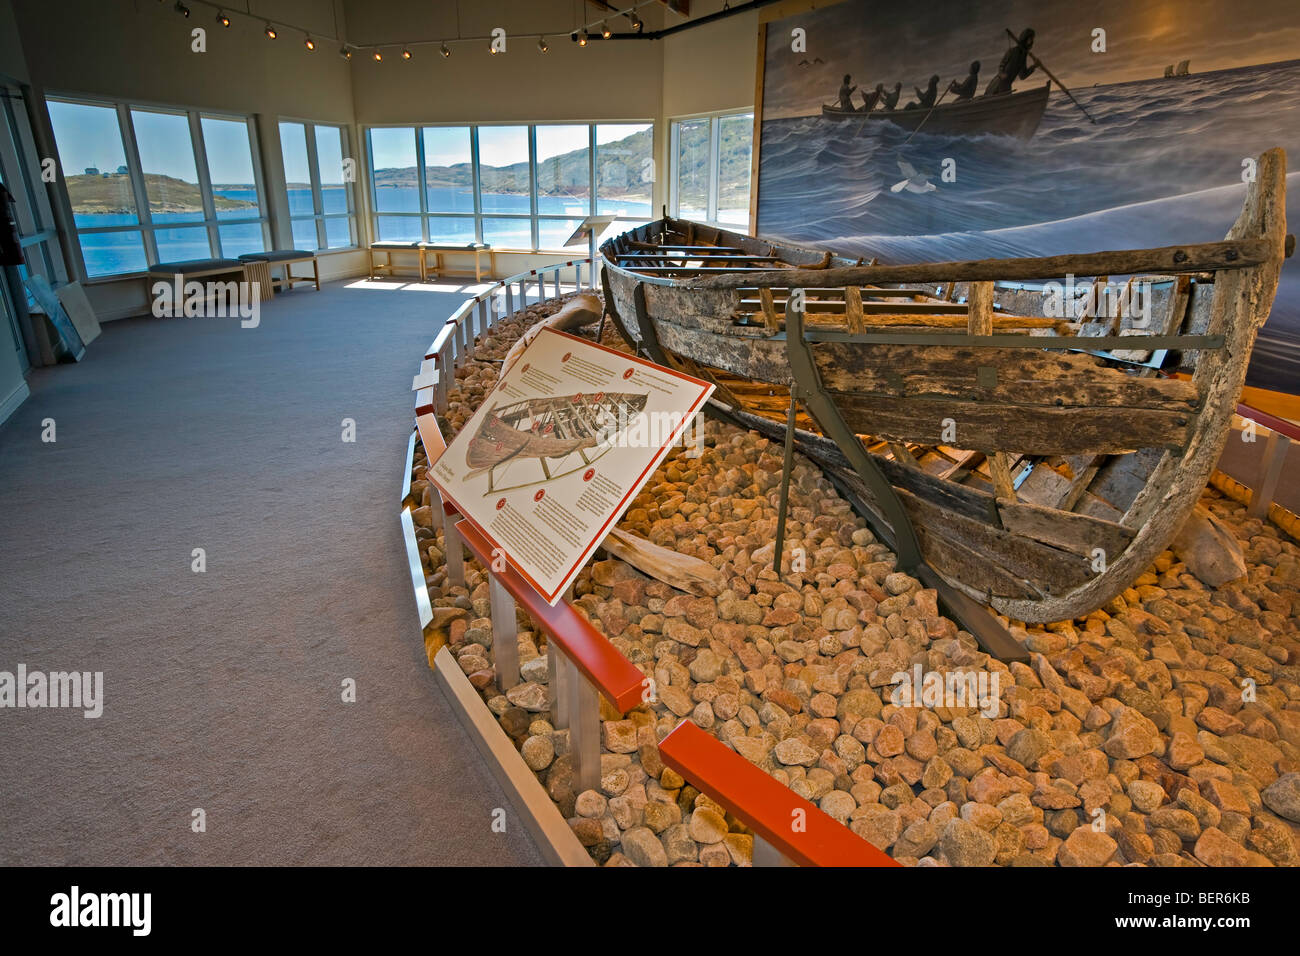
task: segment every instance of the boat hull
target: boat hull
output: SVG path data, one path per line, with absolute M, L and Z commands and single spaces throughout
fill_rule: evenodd
M 796 448 L 817 462 L 886 540 L 914 531 L 922 557 L 949 584 L 1018 621 L 1051 622 L 1084 616 L 1121 594 L 1170 543 L 1201 496 L 1225 444 L 1256 332 L 1269 312 L 1285 247 L 1284 156 L 1275 150 L 1260 157 L 1265 182 L 1252 188 L 1230 240 L 1266 237 L 1267 257 L 1247 267 L 1224 267 L 1209 277 L 1166 277 L 1177 290 L 1159 321 L 1168 335 L 1221 337 L 1221 346 L 1187 353 L 1187 378 L 1172 378 L 1091 355 L 1085 337 L 1054 348 L 993 348 L 973 337 L 968 344 L 942 344 L 857 341 L 850 335 L 798 328 L 798 343 L 780 327 L 777 299 L 746 287 L 723 288 L 693 277 L 638 272 L 635 255 L 659 237 L 686 238 L 794 263 L 822 262 L 833 276 L 858 261 L 670 219 L 649 224 L 604 244 L 606 305 L 629 346 L 648 357 L 716 382 L 714 409 L 742 425 L 782 440 L 792 385 L 808 412 L 795 435 Z M 920 322 L 888 303 L 901 289 L 862 288 L 878 309 L 865 318 L 913 333 L 936 332 L 889 323 Z M 1025 466 L 1009 496 L 991 479 L 994 459 Z M 934 448 L 955 459 L 944 474 L 919 463 Z M 886 499 L 861 470 L 864 449 L 868 466 L 887 478 Z M 800 381 L 795 349 L 805 349 L 815 376 Z M 827 437 L 838 423 L 857 436 L 854 448 Z M 972 462 L 986 462 L 991 480 L 972 474 Z M 942 302 L 927 301 L 942 320 Z M 814 408 L 811 393 L 826 400 Z
M 835 106 L 822 105 L 822 118 L 842 121 L 857 120 L 865 124 L 889 123 L 910 132 L 920 129 L 929 134 L 956 136 L 970 136 L 986 134 L 1004 135 L 1026 140 L 1030 139 L 1038 129 L 1049 98 L 1050 84 L 1036 89 L 994 96 L 979 96 L 967 101 L 941 104 L 931 109 L 898 109 L 891 111 L 876 110 L 869 113 L 847 111 Z

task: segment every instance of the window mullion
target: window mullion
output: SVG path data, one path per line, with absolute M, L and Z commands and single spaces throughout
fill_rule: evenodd
M 589 124 L 589 208 L 588 215 L 597 215 L 597 193 L 596 124 Z
M 475 125 L 470 127 L 471 137 L 471 158 L 474 216 L 476 242 L 483 243 L 482 205 L 481 198 L 480 158 L 478 132 L 479 126 Z
M 118 116 L 120 133 L 122 137 L 128 172 L 132 184 L 145 251 L 147 263 L 152 264 L 159 262 L 159 255 L 149 206 L 148 195 L 132 121 L 127 104 L 117 104 L 115 108 Z
M 199 114 L 190 110 L 187 115 L 190 130 L 192 149 L 195 158 L 197 178 L 209 241 L 210 256 L 218 257 L 223 254 L 216 221 L 215 195 L 213 189 Z
M 538 219 L 539 209 L 537 164 L 536 157 L 536 126 L 531 124 L 527 127 L 528 133 L 528 139 L 530 190 L 530 226 L 531 250 L 536 252 L 539 247 L 539 235 L 540 231 Z
M 709 163 L 706 220 L 711 223 L 716 223 L 718 218 L 718 193 L 720 169 L 720 117 L 714 116 L 709 119 L 710 128 L 709 141 Z
M 313 207 L 313 225 L 317 234 L 317 249 L 325 249 L 327 244 L 323 215 L 323 198 L 321 192 L 321 180 L 319 170 L 319 162 L 314 123 L 303 123 L 305 144 L 310 185 L 312 191 Z
M 428 215 L 426 172 L 423 127 L 417 126 L 413 128 L 416 142 L 417 183 L 422 241 L 428 242 L 430 238 Z

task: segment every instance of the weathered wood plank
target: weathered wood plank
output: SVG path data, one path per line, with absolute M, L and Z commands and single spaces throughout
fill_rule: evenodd
M 1108 407 L 1082 407 L 1062 408 L 982 403 L 945 398 L 913 398 L 835 391 L 830 394 L 851 429 L 883 438 L 934 445 L 948 440 L 970 449 L 992 452 L 1005 450 L 1034 455 L 1089 453 L 1125 453 L 1135 448 L 1181 446 L 1186 440 L 1194 417 L 1188 413 L 1164 410 Z M 956 435 L 947 434 L 949 422 L 956 426 Z
M 655 328 L 661 345 L 665 349 L 683 356 L 689 356 L 702 364 L 712 366 L 741 376 L 788 387 L 791 383 L 792 376 L 783 341 L 765 339 L 755 336 L 722 335 L 698 329 L 685 328 L 672 322 L 656 321 Z
M 1115 522 L 1100 519 L 1081 514 L 1061 511 L 1024 502 L 999 499 L 998 512 L 1005 530 L 1090 558 L 1093 548 L 1101 548 L 1110 560 L 1119 554 L 1133 538 L 1135 532 Z
M 1197 399 L 1196 388 L 1186 380 L 1142 377 L 1105 365 L 1102 359 L 1086 354 L 1022 349 L 931 347 L 824 342 L 812 346 L 822 380 L 828 389 L 901 398 L 912 397 L 941 398 L 1024 406 L 1146 408 L 1188 413 Z
M 1263 263 L 1274 256 L 1276 244 L 1268 239 L 1245 238 L 1225 241 L 1137 250 L 1120 250 L 1052 256 L 834 268 L 822 270 L 785 270 L 710 276 L 688 283 L 694 289 L 733 289 L 748 285 L 818 286 L 1022 279 L 1053 279 L 1068 275 L 1087 276 L 1140 273 L 1182 273 L 1238 269 Z
M 994 286 L 992 282 L 976 282 L 971 285 L 968 298 L 968 331 L 973 335 L 993 335 L 993 298 Z
M 1046 593 L 1062 593 L 1094 576 L 1090 562 L 1084 557 L 953 512 L 900 488 L 899 496 L 915 525 L 926 527 L 936 534 L 969 548 L 1016 577 L 1032 581 L 1035 587 Z

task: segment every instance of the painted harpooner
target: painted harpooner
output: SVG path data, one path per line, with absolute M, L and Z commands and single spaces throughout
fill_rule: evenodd
M 1285 154 L 1273 149 L 1260 157 L 1239 217 L 1223 242 L 1047 257 L 890 265 L 847 258 L 669 218 L 649 223 L 603 244 L 607 301 L 623 336 L 642 354 L 717 383 L 713 399 L 743 424 L 782 438 L 793 420 L 796 447 L 815 459 L 896 548 L 903 568 L 928 564 L 950 584 L 1015 619 L 1039 623 L 1087 614 L 1124 590 L 1173 539 L 1202 492 L 1226 441 L 1255 335 L 1269 314 L 1282 261 L 1293 248 L 1285 223 Z

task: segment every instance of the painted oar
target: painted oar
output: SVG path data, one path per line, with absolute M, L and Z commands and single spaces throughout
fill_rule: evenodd
M 1096 125 L 1096 120 L 1088 112 L 1065 85 L 1055 76 L 1041 59 L 1030 51 L 1025 52 L 1034 62 L 1066 95 L 1075 106 L 1079 108 L 1092 124 Z M 1008 28 L 1004 28 L 1008 36 L 1018 44 L 1020 39 Z

